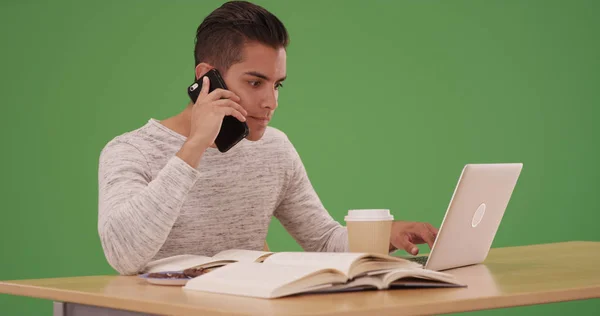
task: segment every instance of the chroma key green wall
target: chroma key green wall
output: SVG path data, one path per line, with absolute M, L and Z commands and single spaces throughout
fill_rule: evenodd
M 339 222 L 350 208 L 390 208 L 397 219 L 428 221 L 439 227 L 463 164 L 487 162 L 524 162 L 524 169 L 493 246 L 498 247 L 576 240 L 600 241 L 598 192 L 600 188 L 600 110 L 600 40 L 600 1 L 385 1 L 257 1 L 282 19 L 291 35 L 288 57 L 288 76 L 272 125 L 286 132 L 301 154 L 312 182 L 328 210 Z M 193 40 L 197 25 L 220 1 L 23 1 L 5 0 L 0 3 L 1 66 L 0 89 L 2 115 L 1 134 L 2 202 L 0 280 L 57 277 L 114 273 L 104 258 L 97 235 L 97 161 L 100 150 L 112 137 L 140 126 L 152 117 L 161 119 L 179 112 L 187 102 L 186 88 L 193 73 Z M 560 315 L 565 314 L 590 314 L 600 307 L 598 299 L 484 312 L 480 314 Z M 0 295 L 2 315 L 50 315 L 51 301 Z M 274 251 L 301 249 L 275 219 L 269 230 L 268 242 Z

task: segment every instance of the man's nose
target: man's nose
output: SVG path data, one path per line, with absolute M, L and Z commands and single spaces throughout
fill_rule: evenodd
M 276 109 L 278 105 L 277 97 L 277 93 L 276 89 L 271 91 L 267 92 L 265 96 L 261 105 L 264 108 L 271 109 L 269 110 L 274 110 Z

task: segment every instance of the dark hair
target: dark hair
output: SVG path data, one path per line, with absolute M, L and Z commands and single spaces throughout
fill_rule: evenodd
M 286 48 L 289 42 L 287 30 L 281 21 L 274 15 L 262 7 L 245 1 L 230 1 L 215 10 L 206 17 L 197 29 L 194 52 L 196 66 L 202 62 L 207 62 L 221 71 L 226 71 L 232 64 L 243 61 L 242 50 L 245 43 L 255 41 L 277 49 L 281 47 Z

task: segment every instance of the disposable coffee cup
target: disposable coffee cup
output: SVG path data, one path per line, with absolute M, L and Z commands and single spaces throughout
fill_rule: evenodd
M 348 234 L 349 252 L 360 252 L 384 254 L 389 254 L 389 244 L 393 217 L 388 209 L 361 209 L 357 210 L 350 210 L 345 218 Z

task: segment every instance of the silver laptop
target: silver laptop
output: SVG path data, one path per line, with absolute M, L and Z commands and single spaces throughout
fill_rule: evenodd
M 426 269 L 437 270 L 443 270 L 480 263 L 484 261 L 487 256 L 522 169 L 523 163 L 510 163 L 508 164 L 469 164 L 465 166 L 459 179 L 435 241 L 428 256 L 409 257 L 408 259 L 422 263 Z

